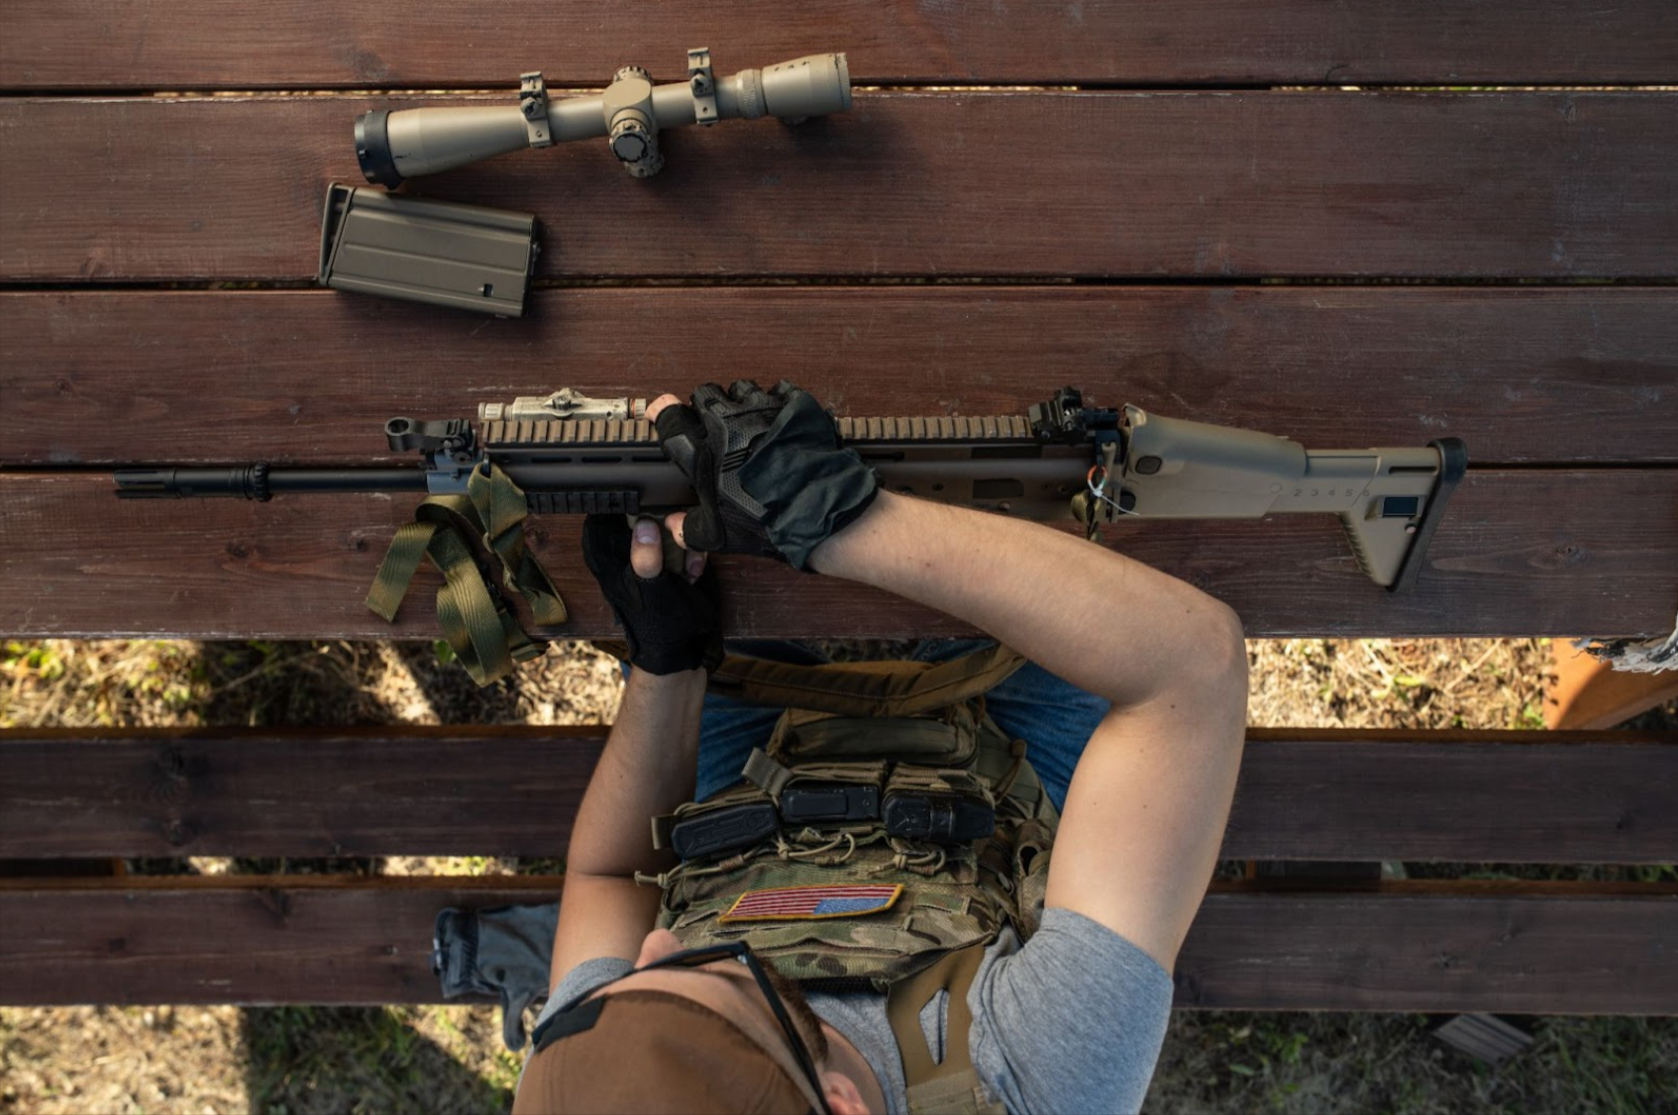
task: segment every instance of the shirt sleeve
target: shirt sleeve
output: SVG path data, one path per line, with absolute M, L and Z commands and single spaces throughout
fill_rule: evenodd
M 1091 919 L 1064 908 L 1046 908 L 1040 928 L 1017 953 L 999 958 L 978 973 L 968 999 L 974 1018 L 970 1046 L 976 1069 L 1012 1112 L 1138 1112 L 1151 1079 L 1169 1019 L 1173 987 L 1171 976 L 1136 945 Z

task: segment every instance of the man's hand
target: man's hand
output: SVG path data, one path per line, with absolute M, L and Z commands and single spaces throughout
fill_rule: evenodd
M 625 632 L 632 666 L 658 676 L 701 668 L 710 671 L 720 663 L 724 655 L 720 616 L 720 599 L 714 575 L 706 573 L 703 554 L 687 554 L 685 576 L 665 571 L 660 524 L 649 518 L 637 523 L 633 533 L 622 515 L 591 515 L 585 521 L 583 539 L 584 559 Z
M 701 505 L 670 525 L 684 545 L 698 551 L 740 553 L 777 557 L 803 570 L 813 549 L 860 516 L 876 497 L 877 480 L 855 451 L 841 447 L 835 422 L 812 396 L 784 380 L 767 393 L 751 381 L 739 380 L 726 391 L 712 383 L 696 388 L 691 407 L 670 396 L 662 396 L 648 409 L 666 453 L 691 481 Z

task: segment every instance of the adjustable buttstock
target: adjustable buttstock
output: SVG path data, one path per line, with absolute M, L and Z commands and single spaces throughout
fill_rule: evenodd
M 1126 455 L 1120 486 L 1126 507 L 1138 516 L 1160 518 L 1250 518 L 1285 512 L 1329 512 L 1338 514 L 1360 567 L 1378 584 L 1395 591 L 1412 583 L 1449 494 L 1466 469 L 1466 451 L 1461 439 L 1441 439 L 1424 448 L 1387 448 L 1311 451 L 1290 440 L 1266 434 L 1150 415 L 1135 407 L 1125 407 Z

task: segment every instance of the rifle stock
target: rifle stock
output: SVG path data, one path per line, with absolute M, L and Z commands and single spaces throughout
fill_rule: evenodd
M 1413 581 L 1420 562 L 1411 558 L 1425 549 L 1450 494 L 1466 469 L 1466 448 L 1459 438 L 1438 439 L 1425 448 L 1393 448 L 1308 450 L 1292 440 L 1261 433 L 1151 415 L 1127 405 L 1124 424 L 1129 429 L 1121 487 L 1134 497 L 1130 513 L 1151 518 L 1248 518 L 1281 513 L 1334 513 L 1339 517 L 1359 566 L 1378 584 L 1397 590 Z

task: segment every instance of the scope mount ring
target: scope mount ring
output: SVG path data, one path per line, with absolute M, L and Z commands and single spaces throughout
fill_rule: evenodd
M 716 96 L 716 88 L 709 48 L 700 47 L 688 49 L 688 80 L 694 104 L 695 121 L 702 126 L 715 125 L 719 120 Z
M 543 76 L 539 70 L 520 74 L 519 107 L 525 122 L 529 147 L 540 148 L 554 145 L 555 141 L 548 117 L 548 97 Z

